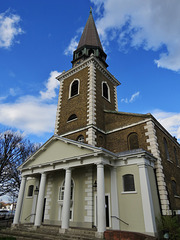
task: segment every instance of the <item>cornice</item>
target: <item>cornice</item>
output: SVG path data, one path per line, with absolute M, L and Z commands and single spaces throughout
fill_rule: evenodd
M 65 71 L 60 75 L 55 78 L 61 82 L 62 80 L 67 78 L 73 75 L 78 72 L 87 67 L 93 62 L 98 70 L 100 70 L 113 84 L 117 86 L 121 84 L 105 67 L 101 64 L 95 56 L 92 56 L 85 60 L 77 66 L 76 66 L 65 72 Z

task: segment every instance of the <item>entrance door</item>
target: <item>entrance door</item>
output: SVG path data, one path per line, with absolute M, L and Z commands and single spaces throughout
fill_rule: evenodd
M 109 227 L 109 221 L 110 223 L 109 218 L 109 197 L 107 194 L 105 197 L 105 206 L 106 220 L 106 227 Z
M 44 202 L 43 211 L 42 218 L 42 222 L 44 222 L 45 209 L 46 202 L 46 198 L 44 198 Z
M 107 228 L 110 227 L 110 212 L 109 205 L 110 207 L 109 200 L 109 194 L 105 194 L 105 207 L 106 221 L 106 226 Z M 97 216 L 98 218 L 97 213 L 97 194 L 95 197 L 95 212 L 94 217 L 95 215 L 95 220 L 94 220 L 96 227 L 97 225 Z

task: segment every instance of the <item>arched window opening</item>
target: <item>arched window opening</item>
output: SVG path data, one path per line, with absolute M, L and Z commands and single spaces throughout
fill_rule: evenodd
M 179 161 L 178 160 L 176 148 L 174 146 L 174 151 L 175 161 L 177 165 L 179 165 Z
M 75 96 L 79 94 L 79 81 L 78 80 L 75 80 L 71 83 L 70 88 L 70 97 L 71 97 Z
M 62 215 L 63 203 L 64 198 L 65 186 L 65 182 L 64 180 L 59 190 L 59 195 L 58 199 L 60 203 L 59 219 L 60 220 L 62 219 Z M 71 202 L 70 205 L 71 203 L 70 208 L 70 220 L 74 219 L 73 218 L 73 206 L 74 190 L 74 182 L 71 178 L 71 187 L 70 198 Z
M 129 150 L 138 149 L 139 147 L 138 134 L 134 132 L 135 133 L 130 133 L 128 137 L 128 146 Z
M 134 176 L 131 174 L 127 174 L 123 176 L 123 188 L 124 192 L 135 191 Z
M 110 93 L 108 84 L 106 82 L 102 82 L 102 96 L 108 100 L 109 102 L 110 100 Z
M 26 196 L 31 197 L 33 196 L 33 194 L 34 186 L 32 185 L 30 185 L 28 189 L 28 195 Z
M 176 181 L 172 180 L 171 185 L 172 183 L 172 191 L 173 195 L 177 195 L 177 188 Z
M 76 120 L 77 119 L 77 115 L 75 114 L 73 114 L 68 118 L 67 123 L 69 121 Z
M 91 56 L 91 54 L 94 54 L 94 50 L 90 49 L 88 52 L 88 55 Z
M 80 51 L 78 55 L 79 57 L 82 56 L 82 51 Z
M 167 160 L 170 160 L 169 154 L 167 141 L 165 137 L 164 140 L 164 147 Z
M 79 135 L 77 139 L 77 141 L 82 142 L 83 144 L 84 140 L 84 136 L 83 135 Z

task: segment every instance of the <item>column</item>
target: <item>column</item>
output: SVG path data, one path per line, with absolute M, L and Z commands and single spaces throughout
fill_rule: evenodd
M 117 230 L 121 229 L 120 228 L 119 219 L 115 218 L 116 217 L 120 218 L 119 217 L 119 205 L 118 200 L 117 183 L 117 178 L 116 167 L 112 167 L 111 170 L 111 200 L 112 212 L 112 216 L 115 216 L 113 217 L 112 218 L 112 229 Z
M 44 203 L 45 185 L 46 187 L 46 173 L 42 173 L 41 176 L 40 185 L 38 198 L 36 212 L 35 220 L 35 224 L 33 225 L 37 226 L 40 226 L 42 222 L 42 218 Z
M 141 193 L 143 209 L 144 217 L 145 229 L 147 233 L 155 234 L 157 230 L 156 227 L 155 217 L 153 203 L 152 197 L 150 184 L 149 179 L 147 166 L 145 164 L 141 164 L 140 166 L 139 164 L 139 173 L 140 179 Z
M 64 229 L 64 230 L 69 228 L 70 209 L 70 204 L 71 188 L 71 169 L 67 168 L 69 169 L 66 169 L 65 182 L 64 198 L 63 202 L 62 219 L 62 223 L 61 228 Z
M 15 215 L 14 219 L 13 224 L 18 224 L 20 220 L 20 216 L 22 207 L 24 194 L 26 183 L 27 178 L 28 177 L 24 176 L 22 178 L 19 192 L 17 204 L 16 208 Z
M 98 233 L 104 233 L 104 232 L 106 229 L 106 223 L 105 206 L 105 193 L 104 176 L 104 165 L 102 164 L 98 164 L 97 167 L 97 223 Z

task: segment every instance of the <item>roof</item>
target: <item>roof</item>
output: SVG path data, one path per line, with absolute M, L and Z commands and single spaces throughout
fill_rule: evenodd
M 95 24 L 92 14 L 92 11 L 90 11 L 90 14 L 86 24 L 80 40 L 77 48 L 78 49 L 86 45 L 91 46 L 95 46 L 101 48 L 103 50 L 100 40 Z

